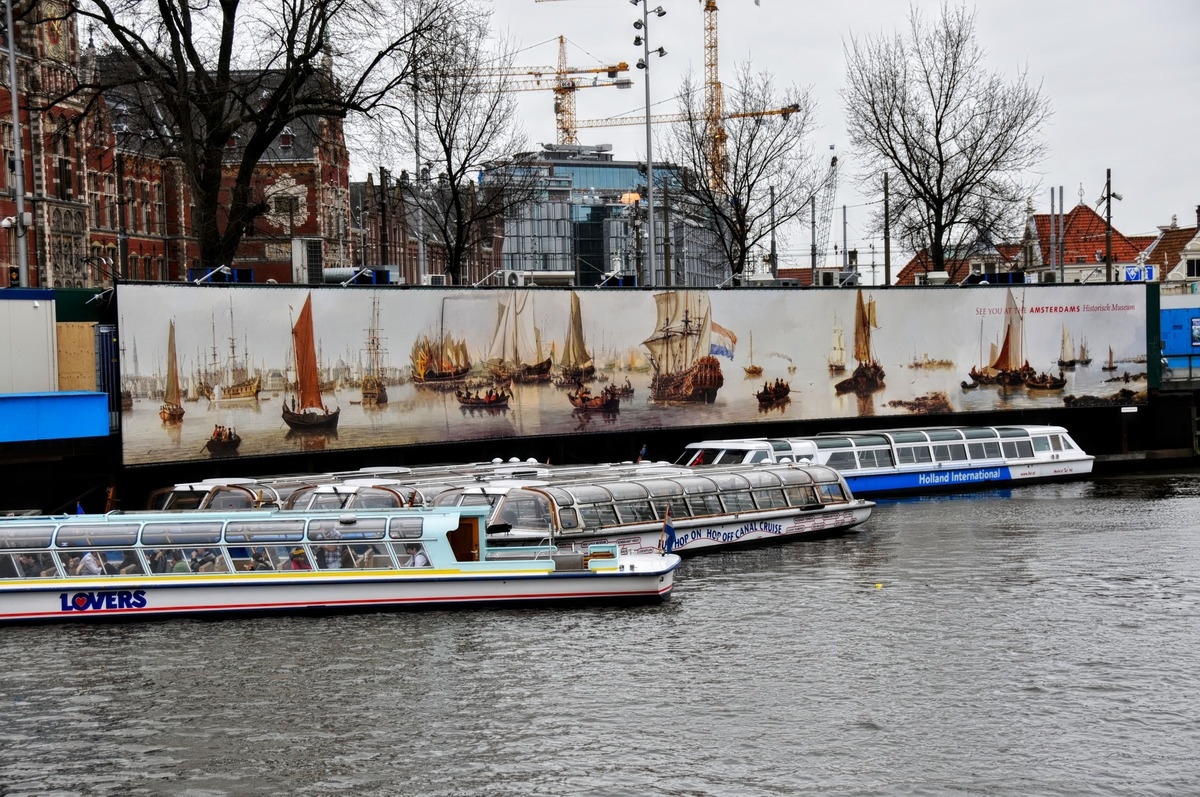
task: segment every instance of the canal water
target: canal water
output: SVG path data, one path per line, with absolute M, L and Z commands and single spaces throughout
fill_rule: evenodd
M 1200 682 L 1194 673 L 1200 638 L 1200 481 L 1193 472 L 1114 478 L 954 497 L 881 503 L 871 520 L 853 536 L 706 555 L 683 562 L 673 600 L 654 607 L 469 611 L 0 629 L 0 795 L 688 795 L 1180 795 L 1200 789 Z

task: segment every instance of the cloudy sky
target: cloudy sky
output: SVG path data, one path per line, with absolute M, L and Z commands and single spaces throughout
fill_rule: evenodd
M 1024 68 L 1053 104 L 1054 114 L 1045 131 L 1050 151 L 1039 176 L 1043 189 L 1035 199 L 1038 211 L 1048 210 L 1050 187 L 1063 186 L 1068 208 L 1081 200 L 1093 205 L 1103 193 L 1106 168 L 1112 170 L 1113 190 L 1124 198 L 1113 204 L 1113 226 L 1127 234 L 1151 233 L 1177 215 L 1181 226 L 1194 226 L 1200 197 L 1200 3 L 1195 0 L 1007 0 L 976 5 L 977 37 L 987 52 L 989 69 L 1011 78 Z M 852 36 L 886 34 L 905 28 L 909 5 L 898 0 L 858 0 L 841 3 L 787 0 L 719 0 L 720 74 L 730 82 L 735 64 L 750 59 L 757 70 L 772 71 L 778 83 L 811 87 L 818 106 L 813 149 L 824 162 L 834 144 L 842 166 L 831 235 L 842 241 L 841 206 L 846 204 L 850 248 L 868 249 L 865 198 L 856 192 L 850 178 L 854 165 L 848 146 L 839 91 L 844 82 L 844 44 Z M 631 43 L 642 11 L 627 0 L 493 0 L 495 27 L 523 47 L 517 65 L 540 66 L 557 63 L 557 36 L 567 37 L 569 65 L 581 67 L 627 61 L 634 89 L 590 88 L 576 93 L 578 120 L 644 112 L 644 72 L 633 67 L 642 51 Z M 668 14 L 651 20 L 651 46 L 666 48 L 667 57 L 651 59 L 652 113 L 673 113 L 680 79 L 690 69 L 699 81 L 703 75 L 703 0 L 651 0 Z M 531 143 L 555 142 L 552 92 L 517 93 Z M 581 144 L 611 143 L 618 159 L 644 159 L 646 146 L 643 126 L 580 130 Z M 807 261 L 807 231 L 789 236 L 780 261 Z M 937 16 L 940 6 L 936 0 L 914 0 L 927 15 Z

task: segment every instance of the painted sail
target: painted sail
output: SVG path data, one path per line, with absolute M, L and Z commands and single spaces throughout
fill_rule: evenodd
M 1059 364 L 1063 365 L 1075 362 L 1074 347 L 1070 336 L 1064 324 L 1063 325 L 1060 351 Z
M 998 371 L 1016 371 L 1021 369 L 1025 359 L 1023 351 L 1023 317 L 1011 289 L 1007 289 L 1005 313 L 1006 322 L 1004 336 L 999 350 L 989 367 Z
M 831 351 L 827 359 L 829 367 L 834 370 L 842 370 L 845 366 L 845 344 L 843 327 L 839 324 L 834 327 L 832 336 Z
M 375 405 L 386 404 L 388 400 L 387 390 L 383 381 L 381 357 L 382 349 L 380 340 L 379 313 L 379 303 L 378 296 L 372 296 L 372 315 L 367 337 L 367 370 L 362 380 L 361 388 L 362 404 L 367 405 Z
M 163 403 L 160 408 L 160 418 L 164 421 L 180 421 L 185 413 L 181 403 L 181 395 L 178 371 L 175 338 L 175 327 L 173 319 L 169 324 L 167 359 L 167 369 Z
M 871 330 L 878 327 L 876 319 L 876 307 L 874 299 L 864 302 L 863 294 L 860 289 L 857 294 L 854 331 L 854 357 L 860 363 L 869 363 L 875 360 L 871 344 Z
M 570 310 L 566 338 L 559 361 L 562 380 L 567 383 L 592 380 L 595 375 L 595 367 L 592 356 L 588 350 L 584 338 L 581 309 L 578 294 L 572 291 L 570 295 Z M 553 342 L 551 348 L 551 360 L 555 358 Z
M 654 333 L 643 342 L 658 368 L 666 372 L 677 372 L 694 365 L 699 358 L 709 353 L 711 333 L 711 310 L 708 295 L 701 291 L 675 291 L 656 295 L 657 320 Z
M 310 294 L 306 299 L 301 312 L 292 330 L 292 337 L 296 360 L 298 394 L 299 392 L 298 409 L 323 409 L 320 392 Z
M 552 359 L 543 356 L 540 331 L 533 322 L 532 297 L 526 292 L 511 291 L 506 301 L 499 302 L 497 323 L 486 358 L 488 368 L 493 377 L 499 379 L 516 379 L 523 382 L 549 381 Z

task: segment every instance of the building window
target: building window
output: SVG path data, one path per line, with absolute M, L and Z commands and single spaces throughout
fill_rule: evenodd
M 1189 259 L 1186 261 L 1187 277 L 1190 278 L 1200 278 L 1200 259 Z

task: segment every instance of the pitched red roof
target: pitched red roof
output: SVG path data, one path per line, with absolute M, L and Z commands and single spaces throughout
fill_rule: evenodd
M 1106 222 L 1096 211 L 1084 204 L 1078 204 L 1063 216 L 1064 232 L 1055 231 L 1056 239 L 1062 237 L 1063 260 L 1066 264 L 1104 261 L 1106 248 Z M 1148 244 L 1143 242 L 1147 236 L 1127 237 L 1113 227 L 1112 232 L 1112 262 L 1123 263 L 1133 263 L 1138 255 Z M 1043 263 L 1050 264 L 1050 214 L 1035 214 L 1033 218 L 1035 225 Z
M 1198 231 L 1197 227 L 1184 228 L 1172 227 L 1161 228 L 1161 234 L 1155 238 L 1153 247 L 1146 262 L 1156 267 L 1159 281 L 1164 280 L 1171 269 L 1178 265 L 1182 251 L 1196 236 Z

